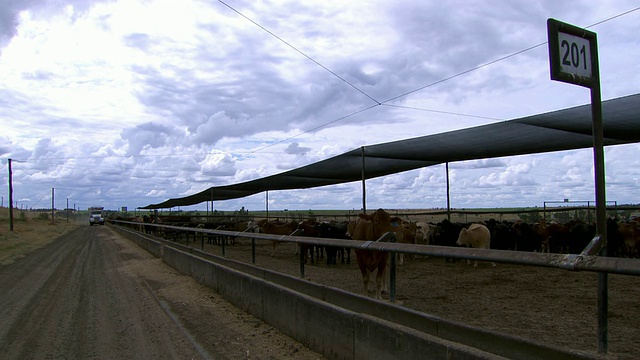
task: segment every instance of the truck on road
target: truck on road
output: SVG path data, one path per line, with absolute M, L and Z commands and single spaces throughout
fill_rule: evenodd
M 89 215 L 89 222 L 90 226 L 94 225 L 94 224 L 98 225 L 103 225 L 105 224 L 104 211 L 104 207 L 91 207 L 88 209 Z

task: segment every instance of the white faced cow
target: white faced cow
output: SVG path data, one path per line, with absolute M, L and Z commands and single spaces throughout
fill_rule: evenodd
M 474 248 L 479 248 L 490 249 L 490 243 L 491 235 L 489 229 L 485 226 L 481 224 L 472 224 L 468 228 L 464 228 L 460 231 L 458 239 L 456 243 L 458 245 L 469 245 Z M 477 259 L 474 263 L 474 267 L 477 267 Z M 492 261 L 492 267 L 497 265 Z

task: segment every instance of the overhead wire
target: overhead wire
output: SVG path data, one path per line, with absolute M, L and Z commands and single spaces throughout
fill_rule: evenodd
M 324 65 L 268 29 L 250 18 L 222 0 L 218 0 L 221 4 L 269 34 L 329 73 L 368 98 L 376 104 L 368 106 L 312 128 L 262 147 L 245 153 L 251 154 L 262 152 L 266 149 L 272 147 L 308 133 L 313 132 L 379 106 L 385 106 L 453 115 L 478 118 L 490 120 L 504 120 L 489 117 L 451 112 L 429 109 L 389 104 L 391 102 L 409 95 L 459 77 L 532 50 L 548 43 L 546 41 L 526 48 L 479 65 L 398 95 L 390 98 L 383 101 L 379 101 L 362 90 Z M 171 153 L 173 154 L 151 155 L 134 155 L 130 156 L 120 155 L 113 155 L 102 157 L 80 157 L 83 159 L 100 159 L 116 157 L 156 157 L 193 156 L 193 154 L 185 154 Z M 634 12 L 640 10 L 640 6 L 630 10 L 620 13 L 587 26 L 584 28 L 590 28 Z M 227 162 L 211 170 L 214 171 L 234 162 Z M 64 158 L 50 158 L 53 159 L 66 159 Z M 29 161 L 21 160 L 21 162 L 31 162 Z M 163 170 L 166 171 L 175 171 L 173 170 Z
M 415 110 L 420 111 L 437 113 L 449 115 L 461 116 L 488 120 L 492 120 L 499 121 L 505 119 L 498 118 L 467 114 L 455 112 L 444 111 L 415 107 L 399 105 L 391 104 L 383 104 L 386 106 L 391 107 L 395 107 L 405 109 Z
M 377 103 L 375 105 L 366 107 L 302 132 L 257 149 L 250 153 L 256 153 L 308 133 L 318 130 L 327 126 L 351 117 L 379 106 L 386 106 L 402 108 L 403 106 L 388 104 L 390 102 L 409 95 L 470 73 L 524 53 L 548 44 L 547 41 L 530 46 L 526 48 L 479 65 L 409 91 L 380 102 L 369 95 L 312 58 L 284 40 L 263 26 L 254 21 L 223 1 L 219 0 L 222 4 L 249 21 L 302 55 L 306 58 L 315 63 L 372 100 Z M 434 110 L 414 107 L 404 107 L 404 108 L 422 111 L 427 111 L 447 114 L 482 118 L 490 120 L 505 120 L 500 119 Z M 618 14 L 597 22 L 586 27 L 589 28 L 607 22 L 635 11 L 640 10 L 640 6 L 628 11 Z M 229 164 L 223 164 L 213 170 L 216 170 Z
M 347 83 L 354 88 L 377 103 L 377 105 L 394 106 L 387 103 L 453 79 L 524 53 L 548 44 L 547 41 L 537 44 L 471 68 L 442 79 L 401 94 L 380 102 L 374 99 L 358 88 L 322 65 L 309 56 L 302 52 L 273 33 L 254 21 L 250 19 L 234 8 L 220 0 L 219 1 L 232 10 L 294 49 L 308 59 L 319 65 L 323 68 Z M 307 133 L 312 132 L 376 107 L 377 106 L 370 106 L 320 125 L 259 149 L 256 152 L 292 139 Z M 586 28 L 590 28 L 636 11 L 640 10 L 640 6 L 635 8 L 615 15 L 587 26 Z M 405 108 L 416 110 L 446 113 L 448 112 L 412 107 Z M 505 120 L 486 117 L 462 114 L 451 113 L 451 114 L 496 120 Z M 396 105 L 394 107 L 402 107 Z
M 396 96 L 388 99 L 382 102 L 383 106 L 387 103 L 414 93 L 450 80 L 467 74 L 472 72 L 494 64 L 512 57 L 516 56 L 534 49 L 544 45 L 548 42 L 544 42 L 510 54 L 488 62 L 458 73 L 437 81 L 431 83 L 415 89 Z
M 590 28 L 601 24 L 612 20 L 619 17 L 629 14 L 636 11 L 640 10 L 640 6 L 637 7 L 632 9 L 625 12 L 620 13 L 605 19 L 592 24 L 585 27 L 586 28 Z
M 417 88 L 382 101 L 377 100 L 353 84 L 322 64 L 263 26 L 223 1 L 217 0 L 222 4 L 231 10 L 252 23 L 275 38 L 282 42 L 303 56 L 344 82 L 376 103 L 374 106 L 369 106 L 340 117 L 279 141 L 256 150 L 245 152 L 252 154 L 307 133 L 312 132 L 376 107 L 376 105 L 381 105 L 423 111 L 491 120 L 505 120 L 503 119 L 467 114 L 415 107 L 387 104 L 390 102 L 417 92 L 467 74 L 510 58 L 532 50 L 548 43 L 546 41 L 482 64 Z M 77 159 L 96 159 L 120 157 L 125 158 L 132 157 L 193 156 L 193 154 L 183 154 L 173 153 L 171 154 L 143 155 L 113 155 L 102 157 L 73 157 Z M 584 28 L 590 28 L 607 22 L 630 13 L 640 10 L 640 6 L 594 23 Z M 52 159 L 69 159 L 67 158 L 49 158 Z
M 353 84 L 314 59 L 303 52 L 291 44 L 256 22 L 221 0 L 217 0 L 222 4 L 227 7 L 266 32 L 277 39 L 314 63 L 330 73 L 359 92 L 373 101 L 380 106 L 380 102 L 375 99 Z

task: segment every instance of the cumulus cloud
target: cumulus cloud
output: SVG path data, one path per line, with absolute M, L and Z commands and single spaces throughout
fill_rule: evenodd
M 143 206 L 200 191 L 208 187 L 252 180 L 313 163 L 363 146 L 476 126 L 587 103 L 583 90 L 548 80 L 548 54 L 544 45 L 499 61 L 494 61 L 546 41 L 546 18 L 558 17 L 582 27 L 630 10 L 626 3 L 492 1 L 481 4 L 416 1 L 249 3 L 231 5 L 272 33 L 267 32 L 221 4 L 193 1 L 173 2 L 153 1 L 90 2 L 65 0 L 53 1 L 5 1 L 0 8 L 0 156 L 27 161 L 16 165 L 15 179 L 21 199 L 30 207 L 56 186 L 85 207 L 101 202 L 111 208 Z M 592 198 L 593 162 L 589 150 L 449 163 L 453 206 L 538 203 L 542 199 L 565 197 Z M 631 72 L 640 24 L 631 13 L 597 26 L 601 58 L 604 98 L 636 93 L 640 72 Z M 367 181 L 368 207 L 444 207 L 447 175 L 442 164 L 432 167 Z M 360 183 L 314 189 L 274 192 L 270 205 L 290 208 L 342 207 L 358 209 L 362 206 Z M 607 191 L 623 201 L 635 201 L 640 166 L 634 166 L 638 146 L 607 149 Z M 215 206 L 263 208 L 265 199 L 261 194 Z M 6 160 L 0 180 L 7 177 Z
M 465 161 L 457 163 L 450 165 L 450 168 L 457 169 L 475 169 L 494 168 L 498 168 L 505 167 L 506 163 L 501 159 L 497 159 L 484 159 L 469 161 Z
M 302 147 L 297 143 L 292 143 L 286 148 L 285 153 L 290 154 L 296 155 L 300 155 L 305 154 L 311 151 L 312 149 L 308 147 Z
M 144 123 L 131 128 L 125 129 L 121 134 L 121 138 L 128 146 L 128 153 L 129 155 L 141 153 L 142 150 L 146 148 L 159 148 L 165 146 L 171 138 L 176 139 L 178 134 L 177 128 L 155 123 Z

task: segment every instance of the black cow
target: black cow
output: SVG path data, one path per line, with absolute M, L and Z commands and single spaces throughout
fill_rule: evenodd
M 319 223 L 319 237 L 323 238 L 342 239 L 349 240 L 349 237 L 346 235 L 347 231 L 347 223 L 327 222 Z M 338 247 L 328 246 L 325 249 L 327 256 L 327 265 L 337 265 L 337 257 L 338 253 L 341 254 L 341 264 L 345 263 L 350 264 L 350 260 L 351 248 Z M 345 261 L 345 251 L 347 256 Z
M 453 223 L 446 219 L 436 224 L 431 228 L 429 235 L 429 240 L 431 244 L 439 246 L 448 246 L 455 247 L 461 230 L 466 226 L 460 223 Z M 445 262 L 455 262 L 455 259 L 451 258 L 445 258 Z

